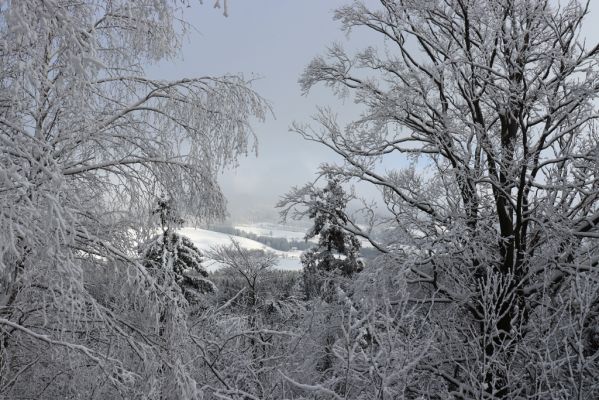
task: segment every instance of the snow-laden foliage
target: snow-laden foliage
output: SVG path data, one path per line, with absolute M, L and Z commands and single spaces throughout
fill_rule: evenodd
M 217 315 L 212 314 L 206 319 L 206 314 L 195 323 L 194 337 L 202 362 L 198 367 L 198 371 L 205 371 L 206 393 L 214 399 L 285 399 L 284 389 L 281 385 L 282 379 L 279 370 L 285 367 L 286 362 L 295 356 L 291 346 L 299 335 L 295 330 L 298 320 L 302 318 L 304 307 L 295 295 L 294 284 L 286 285 L 295 280 L 294 276 L 280 276 L 273 268 L 276 262 L 274 254 L 258 250 L 243 249 L 238 242 L 232 241 L 231 245 L 217 247 L 207 256 L 224 266 L 214 278 L 220 293 L 233 289 L 231 294 L 219 300 L 215 308 Z
M 379 259 L 377 263 L 366 267 L 344 290 L 339 288 L 336 296 L 328 301 L 316 299 L 309 303 L 309 308 L 299 323 L 298 329 L 302 334 L 291 343 L 300 350 L 286 365 L 282 373 L 291 393 L 287 398 L 317 399 L 410 399 L 419 398 L 421 389 L 430 383 L 431 374 L 427 369 L 428 362 L 438 354 L 434 347 L 435 331 L 421 316 L 425 308 L 415 307 L 410 301 L 405 280 L 405 272 L 398 271 L 390 260 Z M 434 385 L 442 394 L 446 387 L 441 381 Z
M 484 399 L 596 398 L 599 392 L 595 377 L 599 372 L 596 327 L 599 310 L 598 284 L 599 188 L 597 184 L 599 146 L 596 125 L 599 84 L 599 46 L 581 41 L 581 27 L 590 3 L 582 1 L 553 2 L 546 0 L 400 0 L 382 0 L 375 2 L 356 1 L 337 10 L 335 16 L 345 30 L 357 35 L 364 29 L 381 36 L 382 44 L 350 55 L 338 44 L 329 48 L 326 56 L 314 58 L 299 81 L 307 93 L 314 85 L 324 84 L 342 97 L 349 96 L 364 106 L 362 115 L 345 127 L 339 126 L 332 111 L 322 108 L 316 117 L 318 128 L 296 123 L 293 129 L 308 140 L 325 145 L 344 160 L 340 165 L 323 165 L 321 173 L 379 188 L 384 202 L 368 211 L 370 226 L 384 227 L 384 234 L 374 238 L 369 229 L 348 221 L 344 228 L 367 238 L 391 260 L 390 268 L 406 269 L 411 303 L 430 306 L 422 317 L 435 331 L 434 354 L 419 371 L 419 377 L 401 394 L 406 397 Z M 406 167 L 382 172 L 379 164 L 388 160 L 392 166 L 402 159 Z M 301 190 L 287 197 L 286 203 L 304 205 Z M 331 388 L 330 398 L 344 398 L 337 389 Z
M 172 199 L 162 197 L 158 199 L 158 206 L 152 213 L 159 216 L 162 233 L 157 235 L 141 246 L 140 251 L 144 266 L 154 277 L 158 277 L 163 282 L 174 279 L 186 299 L 191 303 L 198 303 L 202 298 L 202 294 L 216 291 L 214 284 L 206 278 L 208 274 L 202 265 L 203 259 L 202 253 L 193 243 L 190 239 L 172 231 L 180 226 L 184 221 L 179 215 Z
M 240 76 L 186 78 L 171 82 L 147 78 L 142 65 L 176 56 L 187 27 L 181 18 L 185 2 L 154 0 L 128 1 L 44 1 L 28 0 L 0 2 L 0 397 L 63 398 L 198 398 L 199 392 L 189 370 L 189 353 L 184 352 L 186 323 L 181 294 L 148 272 L 138 259 L 137 244 L 144 240 L 140 229 L 150 224 L 148 216 L 156 196 L 163 193 L 176 201 L 184 215 L 204 219 L 219 217 L 224 214 L 224 199 L 216 181 L 217 173 L 253 147 L 254 137 L 249 124 L 254 117 L 262 119 L 268 107 Z
M 191 302 L 195 302 L 201 299 L 201 293 L 214 292 L 216 288 L 207 278 L 208 274 L 202 266 L 203 257 L 201 252 L 189 239 L 171 232 L 156 237 L 144 246 L 142 255 L 144 262 L 144 267 L 149 270 L 153 274 L 166 274 L 170 273 L 174 274 L 175 283 L 180 287 L 186 299 Z

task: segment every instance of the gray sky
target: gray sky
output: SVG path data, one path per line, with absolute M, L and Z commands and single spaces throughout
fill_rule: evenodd
M 326 88 L 317 88 L 307 96 L 302 96 L 297 81 L 305 66 L 333 42 L 338 42 L 348 49 L 360 49 L 368 45 L 380 43 L 380 39 L 364 31 L 357 31 L 348 38 L 339 30 L 340 24 L 333 20 L 333 10 L 350 0 L 229 0 L 229 18 L 224 17 L 221 10 L 213 9 L 209 0 L 203 6 L 193 5 L 186 14 L 186 19 L 198 30 L 191 33 L 183 48 L 182 59 L 152 67 L 150 73 L 167 80 L 185 76 L 220 75 L 228 73 L 241 73 L 247 78 L 260 77 L 252 87 L 271 103 L 276 119 L 271 117 L 264 123 L 254 125 L 259 141 L 259 156 L 242 159 L 238 168 L 223 175 L 220 180 L 229 203 L 229 210 L 235 219 L 245 216 L 268 214 L 275 216 L 274 205 L 280 196 L 294 185 L 300 185 L 314 178 L 320 162 L 335 160 L 331 152 L 320 146 L 307 142 L 287 130 L 293 121 L 308 122 L 317 105 L 331 105 L 343 120 L 348 120 L 360 110 L 351 100 L 340 102 Z M 595 22 L 599 16 L 599 0 L 591 0 L 591 15 L 587 18 L 586 35 L 593 42 L 599 35 L 599 28 Z
M 349 49 L 367 46 L 367 37 L 352 36 L 350 41 L 341 30 L 338 23 L 332 19 L 333 9 L 348 2 L 345 0 L 229 0 L 229 16 L 225 18 L 221 10 L 213 9 L 207 0 L 203 6 L 193 5 L 185 15 L 198 31 L 191 33 L 184 46 L 182 59 L 163 63 L 150 69 L 152 75 L 171 80 L 182 76 L 221 75 L 228 73 L 242 73 L 246 78 L 257 77 L 252 87 L 272 104 L 275 116 L 254 126 L 259 141 L 258 158 L 253 155 L 241 160 L 237 169 L 225 173 L 220 180 L 229 203 L 229 209 L 233 217 L 249 214 L 262 214 L 270 212 L 275 217 L 274 206 L 280 196 L 294 185 L 300 185 L 314 178 L 319 163 L 335 159 L 333 155 L 323 147 L 307 142 L 288 130 L 293 121 L 308 122 L 317 105 L 331 105 L 345 120 L 360 109 L 349 100 L 342 104 L 324 88 L 317 88 L 307 96 L 302 96 L 297 81 L 305 66 L 333 42 L 339 42 Z

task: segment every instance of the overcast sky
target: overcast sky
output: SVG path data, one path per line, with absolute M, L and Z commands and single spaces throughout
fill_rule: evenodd
M 225 18 L 220 10 L 213 9 L 209 0 L 203 6 L 193 5 L 186 13 L 186 19 L 198 30 L 191 33 L 184 46 L 182 59 L 160 64 L 150 69 L 151 74 L 165 79 L 209 75 L 217 76 L 229 73 L 242 74 L 247 78 L 259 77 L 252 87 L 271 103 L 275 117 L 254 126 L 259 142 L 259 156 L 242 159 L 238 168 L 223 175 L 220 180 L 229 202 L 229 209 L 234 218 L 271 212 L 279 197 L 292 187 L 314 179 L 319 163 L 335 159 L 331 152 L 320 146 L 304 141 L 296 134 L 288 132 L 292 121 L 309 122 L 318 105 L 333 107 L 342 120 L 348 120 L 360 110 L 349 100 L 344 103 L 332 96 L 326 88 L 319 88 L 302 97 L 297 81 L 304 68 L 312 58 L 320 54 L 333 42 L 338 42 L 351 51 L 381 42 L 373 42 L 377 37 L 364 31 L 356 31 L 348 38 L 340 31 L 338 22 L 333 20 L 333 10 L 350 0 L 229 0 L 229 16 Z M 591 42 L 599 38 L 598 16 L 599 0 L 592 0 L 591 13 L 587 20 L 586 35 Z
M 324 148 L 303 140 L 296 134 L 289 132 L 289 127 L 293 121 L 308 122 L 319 104 L 333 106 L 342 119 L 348 119 L 360 109 L 350 101 L 340 102 L 324 88 L 317 88 L 307 96 L 302 96 L 297 80 L 305 67 L 315 56 L 321 54 L 332 42 L 339 42 L 350 49 L 362 48 L 368 44 L 367 36 L 355 35 L 348 39 L 333 19 L 333 9 L 348 2 L 341 0 L 229 0 L 229 17 L 224 17 L 221 10 L 213 9 L 207 0 L 203 6 L 193 5 L 186 14 L 186 18 L 197 30 L 190 34 L 184 45 L 182 58 L 150 68 L 151 75 L 166 79 L 173 79 L 185 76 L 220 75 L 229 73 L 242 74 L 247 78 L 257 77 L 252 87 L 271 104 L 274 114 L 264 123 L 255 123 L 254 128 L 259 140 L 258 157 L 253 155 L 241 160 L 238 169 L 226 172 L 220 179 L 233 217 L 269 213 L 275 216 L 274 207 L 280 196 L 295 185 L 300 185 L 314 179 L 319 163 L 334 160 L 334 156 Z

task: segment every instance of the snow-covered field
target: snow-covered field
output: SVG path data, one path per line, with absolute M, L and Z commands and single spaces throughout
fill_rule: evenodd
M 234 228 L 242 232 L 252 233 L 259 236 L 263 236 L 279 238 L 284 238 L 288 240 L 292 240 L 301 241 L 305 240 L 305 236 L 308 228 L 294 227 L 269 223 L 257 223 L 250 225 L 235 225 Z M 373 246 L 369 241 L 360 238 L 360 243 L 363 248 L 368 248 Z M 308 242 L 318 243 L 318 237 L 314 237 Z
M 254 234 L 260 236 L 267 236 L 279 238 L 284 238 L 290 240 L 304 240 L 306 229 L 296 228 L 275 224 L 263 223 L 256 223 L 258 224 L 246 225 L 235 225 L 234 228 L 240 231 Z
M 302 252 L 297 250 L 287 252 L 274 249 L 257 241 L 239 236 L 190 227 L 186 227 L 179 230 L 179 233 L 193 241 L 196 246 L 205 252 L 213 247 L 231 244 L 231 239 L 236 240 L 243 248 L 250 249 L 259 249 L 272 252 L 278 255 L 279 262 L 276 268 L 284 270 L 297 270 L 301 268 L 300 256 Z M 235 229 L 260 236 L 267 236 L 277 238 L 284 238 L 288 240 L 304 240 L 306 228 L 285 226 L 280 224 L 266 223 L 262 223 L 234 225 Z M 220 267 L 216 262 L 207 259 L 206 266 L 207 270 L 214 270 Z M 360 240 L 362 247 L 373 247 L 370 243 L 364 240 Z M 317 242 L 318 238 L 313 238 L 310 242 Z
M 258 242 L 247 238 L 191 227 L 186 227 L 179 230 L 178 233 L 188 238 L 201 250 L 205 252 L 213 247 L 231 244 L 231 239 L 236 240 L 243 248 L 250 249 L 259 249 L 272 252 L 278 255 L 279 262 L 276 268 L 286 270 L 297 270 L 301 268 L 300 257 L 302 251 L 292 251 L 286 252 L 277 250 Z M 221 266 L 208 258 L 205 266 L 208 271 L 213 271 Z

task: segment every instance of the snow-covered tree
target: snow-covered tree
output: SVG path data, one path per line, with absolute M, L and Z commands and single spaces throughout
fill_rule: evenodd
M 407 268 L 413 303 L 431 304 L 430 310 L 422 316 L 443 332 L 434 346 L 442 350 L 429 360 L 427 369 L 433 380 L 442 380 L 452 398 L 595 398 L 599 394 L 595 376 L 599 370 L 595 325 L 599 309 L 597 281 L 599 208 L 597 179 L 599 160 L 599 139 L 596 128 L 599 69 L 599 46 L 581 40 L 581 29 L 589 1 L 509 0 L 381 0 L 375 3 L 358 1 L 337 10 L 335 17 L 348 32 L 370 31 L 384 39 L 384 48 L 369 47 L 352 56 L 337 44 L 311 62 L 300 80 L 305 92 L 318 83 L 328 86 L 341 96 L 351 96 L 365 108 L 357 120 L 341 128 L 330 110 L 322 109 L 317 116 L 319 129 L 296 123 L 293 129 L 308 140 L 323 144 L 343 159 L 342 165 L 324 165 L 322 173 L 336 175 L 345 180 L 355 180 L 379 188 L 385 204 L 371 213 L 381 215 L 379 223 L 387 227 L 382 241 L 349 222 L 349 226 L 395 260 L 398 269 Z M 401 156 L 409 166 L 384 172 L 377 166 L 389 159 L 395 165 Z M 446 398 L 431 382 L 429 390 L 422 393 L 425 398 Z
M 218 306 L 210 321 L 204 320 L 198 321 L 194 326 L 209 326 L 193 334 L 203 363 L 198 366 L 209 364 L 210 368 L 204 379 L 209 387 L 208 393 L 216 399 L 274 399 L 286 398 L 282 390 L 279 369 L 285 365 L 285 360 L 293 357 L 290 345 L 296 334 L 293 330 L 295 320 L 301 317 L 303 309 L 296 299 L 277 297 L 280 288 L 273 287 L 277 274 L 273 269 L 277 260 L 276 254 L 258 249 L 246 249 L 233 239 L 229 246 L 218 246 L 206 255 L 223 267 L 219 274 L 235 283 L 237 292 Z
M 169 279 L 170 274 L 181 290 L 188 302 L 195 303 L 201 300 L 201 294 L 214 292 L 216 289 L 213 283 L 207 279 L 208 274 L 202 265 L 203 259 L 202 253 L 193 243 L 190 239 L 178 234 L 174 230 L 183 223 L 183 219 L 179 216 L 173 203 L 172 199 L 158 198 L 158 206 L 152 213 L 159 216 L 162 232 L 143 245 L 141 249 L 144 267 L 150 271 L 155 276 L 160 276 L 162 281 Z
M 266 279 L 277 262 L 277 257 L 274 253 L 258 249 L 249 250 L 242 247 L 236 240 L 232 239 L 231 245 L 225 246 L 219 246 L 213 249 L 209 253 L 209 257 L 226 269 L 224 274 L 240 278 L 243 282 L 246 294 L 240 299 L 251 309 L 255 309 L 261 303 L 261 293 L 265 290 Z
M 329 177 L 325 188 L 317 188 L 311 185 L 297 189 L 281 201 L 278 206 L 282 208 L 282 214 L 285 218 L 291 207 L 302 206 L 304 210 L 293 216 L 297 218 L 306 217 L 313 220 L 313 225 L 305 235 L 306 241 L 318 236 L 318 244 L 311 249 L 303 253 L 301 259 L 303 266 L 304 288 L 305 294 L 308 299 L 325 294 L 335 289 L 335 280 L 342 278 L 348 278 L 362 269 L 362 262 L 359 258 L 360 243 L 353 233 L 347 231 L 348 219 L 345 209 L 350 198 L 345 192 L 339 180 L 334 177 Z
M 262 119 L 269 108 L 241 76 L 183 78 L 172 82 L 148 78 L 143 70 L 145 65 L 177 56 L 187 27 L 182 17 L 186 2 L 156 0 L 124 1 L 50 1 L 26 0 L 2 2 L 0 6 L 0 397 L 62 398 L 66 397 L 127 398 L 197 398 L 199 390 L 189 374 L 187 355 L 179 346 L 170 360 L 155 339 L 160 329 L 174 329 L 172 337 L 185 338 L 185 315 L 177 311 L 163 328 L 156 317 L 165 306 L 181 304 L 176 293 L 164 289 L 138 258 L 136 247 L 145 238 L 138 234 L 147 222 L 156 195 L 163 193 L 185 208 L 180 211 L 191 218 L 208 219 L 224 215 L 224 199 L 216 180 L 217 174 L 253 146 L 254 136 L 249 123 L 255 118 Z

